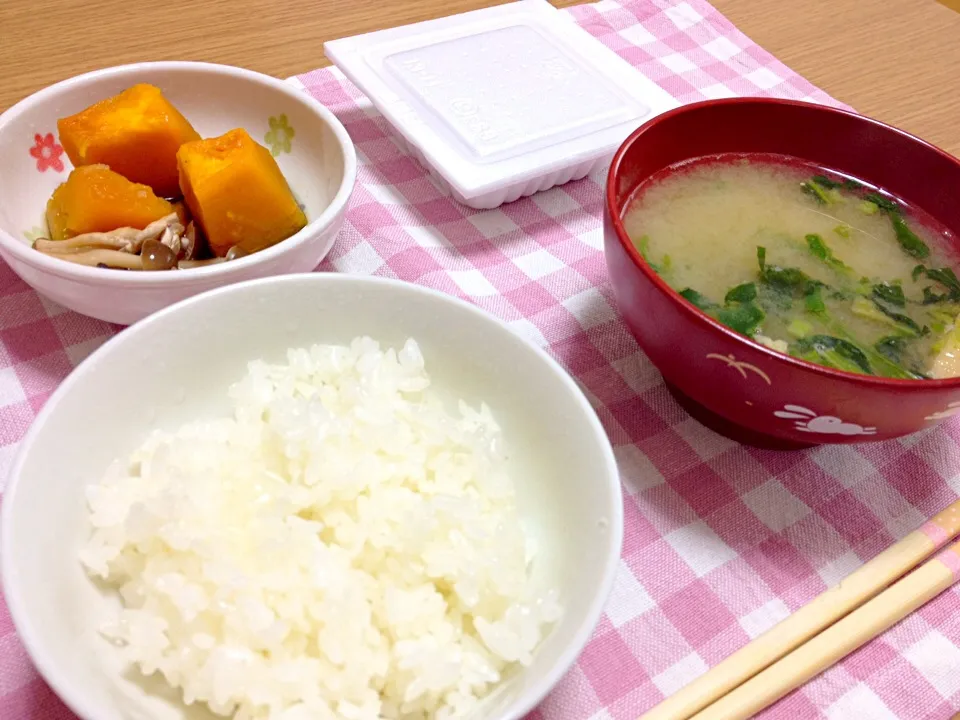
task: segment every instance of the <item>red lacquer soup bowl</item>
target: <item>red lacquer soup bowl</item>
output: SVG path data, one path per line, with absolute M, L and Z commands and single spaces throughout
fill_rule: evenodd
M 884 189 L 929 214 L 956 236 L 960 236 L 960 161 L 916 137 L 876 121 L 849 112 L 806 103 L 772 99 L 738 98 L 692 103 L 657 117 L 636 130 L 617 151 L 608 174 L 605 221 L 605 254 L 618 307 L 639 344 L 664 377 L 672 393 L 693 417 L 730 438 L 758 446 L 789 448 L 824 443 L 850 443 L 894 438 L 923 429 L 960 411 L 960 378 L 937 380 L 895 380 L 832 370 L 773 351 L 723 326 L 679 296 L 647 264 L 626 233 L 621 218 L 636 188 L 651 176 L 685 160 L 726 153 L 773 153 L 791 156 L 848 174 Z

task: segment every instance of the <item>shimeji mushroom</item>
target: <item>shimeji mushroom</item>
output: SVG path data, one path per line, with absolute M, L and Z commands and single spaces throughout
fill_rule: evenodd
M 192 268 L 218 264 L 243 257 L 249 254 L 238 246 L 234 246 L 229 249 L 224 257 L 215 257 L 201 260 L 183 259 L 178 262 L 178 268 L 183 269 L 188 269 Z
M 132 270 L 167 270 L 177 267 L 177 257 L 174 251 L 166 245 L 156 240 L 143 241 L 140 254 L 136 254 L 107 248 L 95 248 L 83 251 L 52 255 L 68 262 L 95 267 L 102 267 Z
M 34 248 L 43 253 L 66 261 L 89 266 L 136 270 L 167 270 L 175 267 L 182 248 L 181 239 L 185 231 L 177 214 L 173 213 L 152 223 L 142 230 L 131 228 L 120 228 L 107 232 L 86 233 L 66 240 L 56 241 L 40 238 L 35 241 Z
M 191 220 L 187 225 L 185 231 L 180 239 L 181 245 L 181 249 L 180 256 L 182 261 L 189 261 L 193 260 L 198 250 L 199 245 L 197 231 L 195 223 Z

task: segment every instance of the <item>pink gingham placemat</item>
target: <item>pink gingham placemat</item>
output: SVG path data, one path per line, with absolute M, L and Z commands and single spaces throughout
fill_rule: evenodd
M 597 631 L 575 668 L 532 716 L 536 720 L 631 720 L 834 583 L 951 502 L 960 494 L 960 421 L 900 441 L 790 453 L 762 451 L 736 445 L 699 426 L 678 407 L 615 313 L 601 249 L 602 175 L 589 178 L 489 211 L 471 211 L 442 195 L 414 160 L 398 149 L 383 119 L 339 71 L 323 68 L 295 79 L 340 117 L 356 144 L 361 169 L 342 235 L 321 269 L 393 277 L 427 285 L 472 301 L 507 322 L 517 332 L 550 349 L 586 390 L 614 443 L 623 478 L 626 534 L 616 585 Z M 840 105 L 750 41 L 704 0 L 606 0 L 566 10 L 572 19 L 683 102 L 735 95 L 771 95 Z M 949 592 L 763 714 L 763 718 L 941 719 L 960 711 L 960 591 Z M 17 446 L 40 406 L 76 364 L 118 328 L 73 314 L 40 299 L 0 261 L 0 478 L 5 478 Z M 17 638 L 5 606 L 0 601 L 0 719 L 5 720 L 57 720 L 73 717 L 37 675 Z

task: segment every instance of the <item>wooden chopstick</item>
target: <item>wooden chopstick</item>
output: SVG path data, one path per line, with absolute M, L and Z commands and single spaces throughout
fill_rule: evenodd
M 844 616 L 860 606 L 913 568 L 935 551 L 960 534 L 960 499 L 922 526 L 862 566 L 834 587 L 826 591 L 766 632 L 758 637 L 642 716 L 639 720 L 687 720 L 722 696 L 756 675 Z
M 694 716 L 694 720 L 741 720 L 750 717 L 830 667 L 844 657 L 880 634 L 960 580 L 960 542 L 956 542 L 933 559 L 927 562 L 854 611 Z

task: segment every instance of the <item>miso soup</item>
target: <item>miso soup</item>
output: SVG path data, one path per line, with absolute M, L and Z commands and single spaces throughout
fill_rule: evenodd
M 625 229 L 650 266 L 683 297 L 725 325 L 777 351 L 840 370 L 892 378 L 918 379 L 960 376 L 960 282 L 954 269 L 960 264 L 951 233 L 924 214 L 880 190 L 849 177 L 782 156 L 757 155 L 701 158 L 664 171 L 640 186 L 624 215 Z

